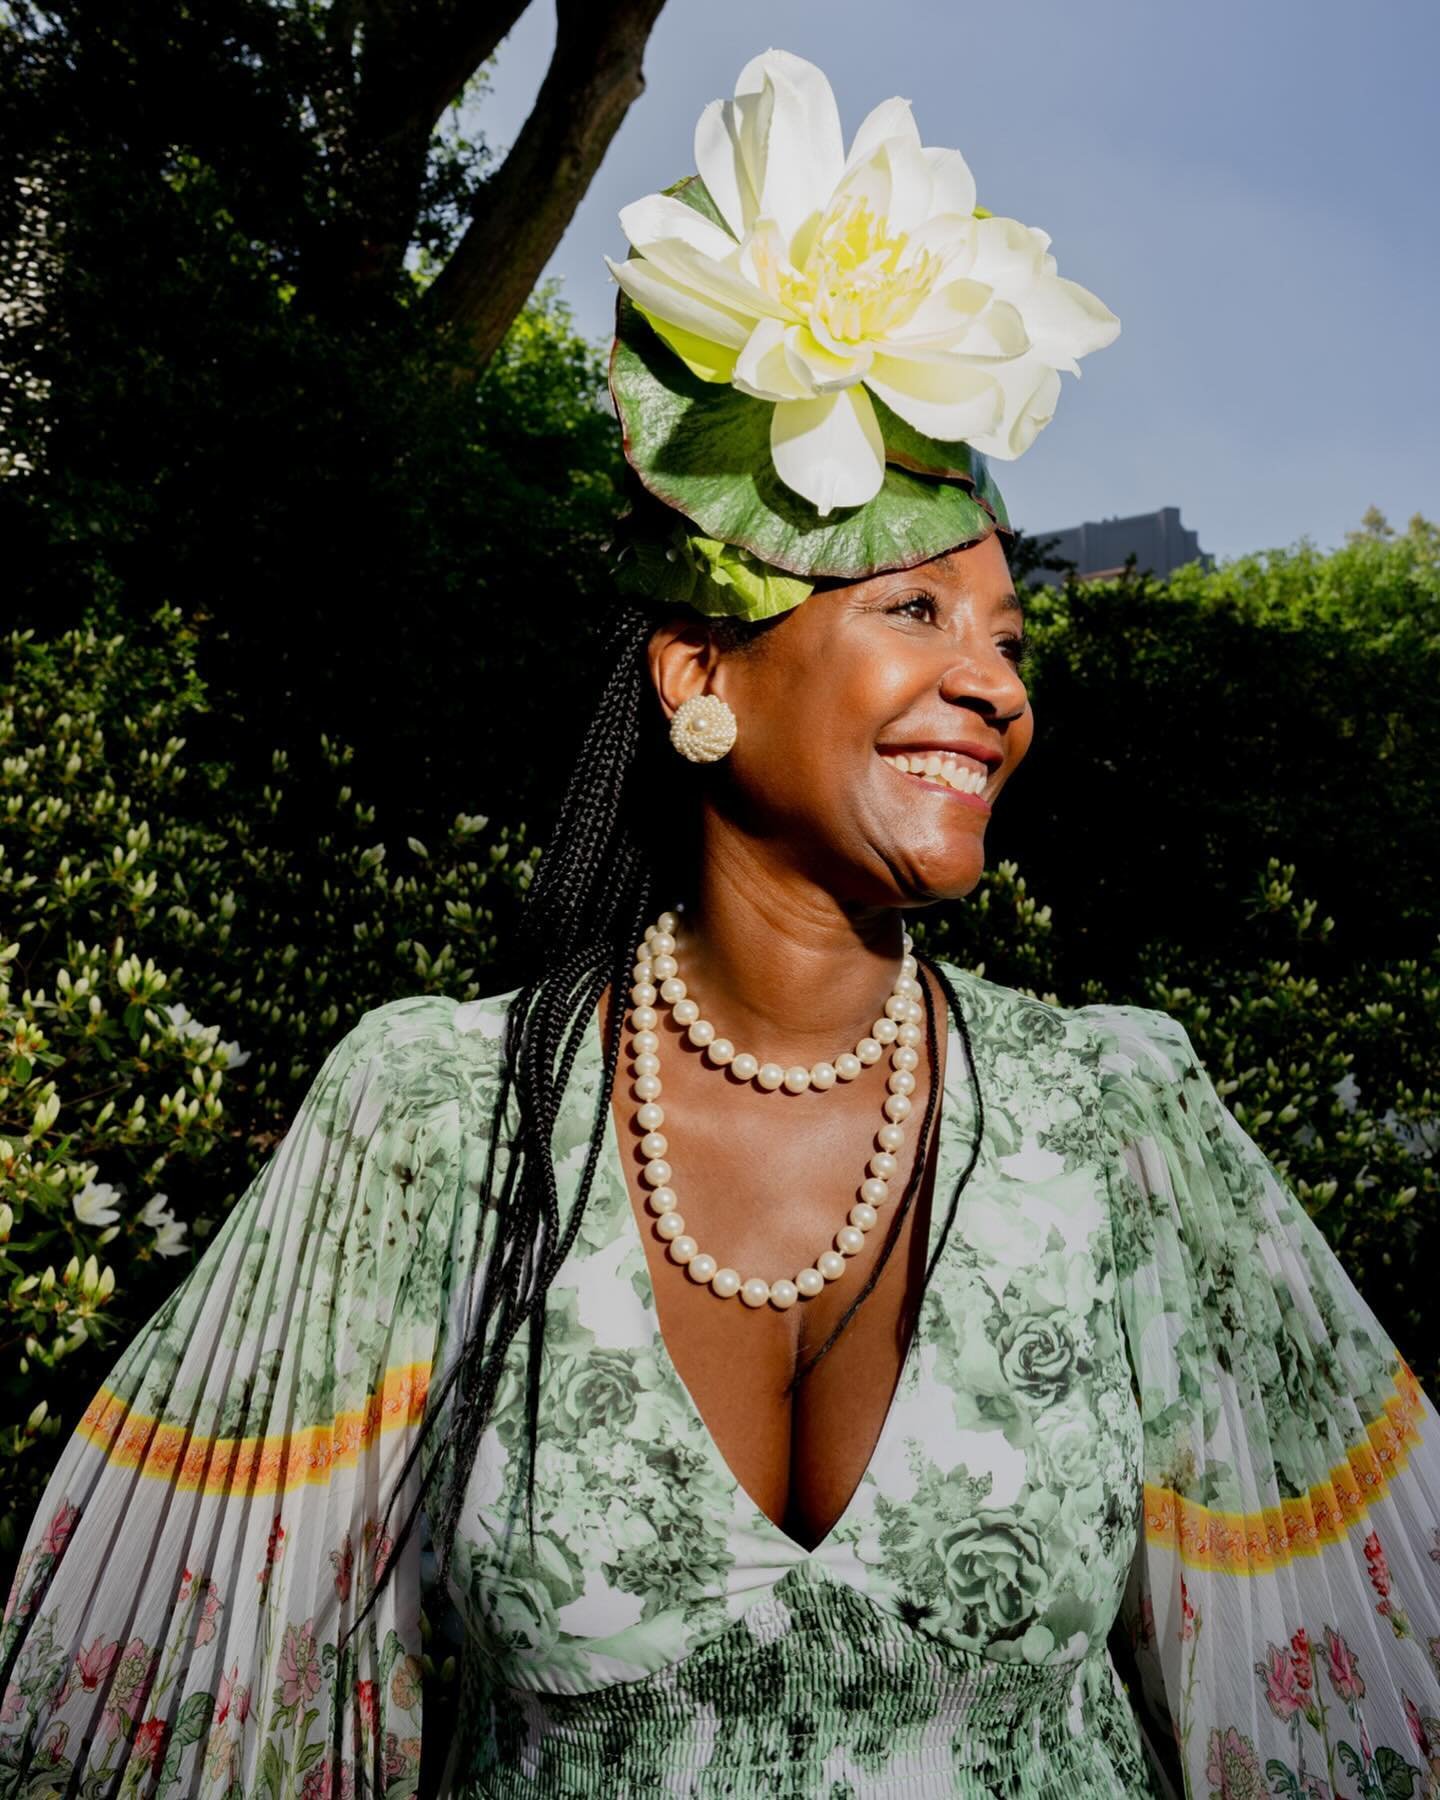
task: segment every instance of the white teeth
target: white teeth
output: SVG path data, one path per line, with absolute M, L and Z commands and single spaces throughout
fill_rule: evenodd
M 932 752 L 920 756 L 886 755 L 884 759 L 900 772 L 943 783 L 961 792 L 977 795 L 983 791 L 988 781 L 988 770 L 971 768 L 951 755 Z

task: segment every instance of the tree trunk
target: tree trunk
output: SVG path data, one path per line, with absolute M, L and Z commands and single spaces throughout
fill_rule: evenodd
M 496 350 L 558 244 L 624 116 L 643 89 L 642 61 L 648 38 L 665 0 L 559 0 L 557 46 L 533 109 L 506 160 L 479 195 L 469 226 L 424 299 L 438 329 L 455 334 L 457 380 L 473 380 Z

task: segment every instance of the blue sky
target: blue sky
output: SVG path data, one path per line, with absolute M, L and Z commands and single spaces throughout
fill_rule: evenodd
M 847 138 L 872 105 L 893 93 L 912 99 L 924 143 L 959 147 L 976 173 L 981 203 L 1049 231 L 1060 272 L 1093 289 L 1122 319 L 1121 337 L 1067 378 L 1055 419 L 1021 460 L 996 467 L 1015 522 L 1035 531 L 1177 503 L 1205 549 L 1221 557 L 1309 538 L 1333 547 L 1373 502 L 1400 524 L 1417 510 L 1440 518 L 1440 10 L 1435 0 L 1207 0 L 1016 0 L 984 6 L 965 0 L 667 0 L 646 56 L 647 90 L 628 116 L 551 265 L 585 335 L 609 340 L 615 292 L 602 256 L 624 254 L 618 208 L 692 170 L 693 124 L 705 102 L 729 93 L 744 61 L 773 44 L 817 61 L 835 86 Z M 476 122 L 501 151 L 522 124 L 553 44 L 553 5 L 536 0 L 502 50 Z

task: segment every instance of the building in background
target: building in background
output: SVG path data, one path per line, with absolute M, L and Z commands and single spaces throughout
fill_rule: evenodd
M 1038 546 L 1053 537 L 1059 540 L 1047 550 L 1047 556 L 1074 564 L 1078 577 L 1096 579 L 1119 576 L 1133 553 L 1137 570 L 1162 580 L 1182 565 L 1198 560 L 1208 569 L 1214 567 L 1214 559 L 1200 549 L 1197 534 L 1181 525 L 1179 507 L 1167 506 L 1147 514 L 1089 522 L 1057 532 L 1041 531 L 1027 534 Z M 1063 585 L 1064 573 L 1039 568 L 1028 578 L 1050 585 Z

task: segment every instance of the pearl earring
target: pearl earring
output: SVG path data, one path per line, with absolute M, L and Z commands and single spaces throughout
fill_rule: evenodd
M 726 702 L 717 695 L 706 693 L 685 699 L 677 709 L 670 726 L 671 741 L 678 753 L 692 762 L 707 763 L 721 759 L 731 750 L 737 735 L 736 715 Z

